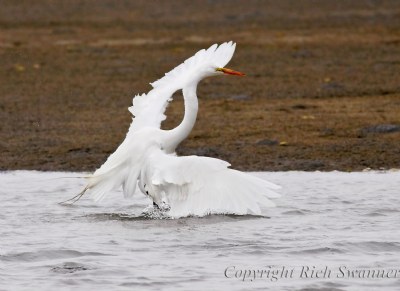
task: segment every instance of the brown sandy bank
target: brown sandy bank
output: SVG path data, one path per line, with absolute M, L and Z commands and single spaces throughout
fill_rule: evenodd
M 359 170 L 366 168 L 400 168 L 400 7 L 397 1 L 117 1 L 43 1 L 1 1 L 0 20 L 0 169 L 79 170 L 95 170 L 124 138 L 131 119 L 127 109 L 134 94 L 148 91 L 151 83 L 198 50 L 216 42 L 235 40 L 239 45 L 230 66 L 248 74 L 245 78 L 214 78 L 203 81 L 199 86 L 200 110 L 196 126 L 189 138 L 178 149 L 179 154 L 196 154 L 222 158 L 232 163 L 233 167 L 245 170 Z M 169 120 L 163 125 L 170 128 L 182 119 L 183 103 L 178 94 L 168 110 Z

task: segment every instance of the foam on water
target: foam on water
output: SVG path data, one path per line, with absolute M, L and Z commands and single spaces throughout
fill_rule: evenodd
M 82 177 L 84 173 L 61 173 L 26 171 L 0 172 L 0 281 L 2 290 L 48 290 L 77 288 L 81 290 L 202 290 L 206 289 L 227 290 L 271 289 L 276 290 L 315 289 L 338 290 L 365 290 L 369 287 L 390 290 L 398 290 L 400 283 L 400 172 L 386 172 L 348 173 L 336 172 L 324 173 L 286 172 L 253 174 L 283 186 L 282 197 L 276 200 L 278 207 L 270 209 L 265 217 L 225 215 L 214 215 L 201 218 L 191 217 L 179 219 L 156 219 L 143 213 L 143 209 L 150 204 L 146 197 L 138 194 L 131 200 L 125 200 L 120 192 L 112 193 L 101 205 L 84 198 L 74 205 L 66 206 L 58 203 L 71 197 L 83 188 L 85 181 L 80 178 L 68 179 L 60 177 Z M 337 278 L 339 267 L 349 270 L 370 269 L 399 270 L 397 278 Z M 237 270 L 267 270 L 283 268 L 296 270 L 294 276 L 275 279 L 266 276 L 254 278 L 240 276 Z M 299 278 L 302 267 L 333 270 L 330 278 Z

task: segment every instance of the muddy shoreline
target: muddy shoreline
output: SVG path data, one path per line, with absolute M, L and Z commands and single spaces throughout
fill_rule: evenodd
M 237 51 L 229 67 L 248 73 L 245 78 L 216 78 L 204 80 L 199 86 L 200 109 L 197 123 L 191 135 L 178 149 L 178 153 L 184 155 L 194 154 L 215 157 L 229 161 L 234 168 L 245 170 L 334 170 L 351 171 L 355 170 L 400 168 L 400 7 L 397 1 L 318 1 L 259 1 L 194 1 L 185 6 L 182 1 L 60 1 L 56 6 L 54 1 L 44 0 L 33 3 L 29 1 L 4 1 L 0 15 L 0 170 L 20 169 L 92 171 L 101 165 L 123 140 L 131 119 L 128 109 L 133 95 L 149 91 L 151 83 L 201 48 L 232 39 L 238 43 Z M 179 123 L 183 115 L 183 101 L 178 93 L 169 108 L 164 128 L 171 128 Z

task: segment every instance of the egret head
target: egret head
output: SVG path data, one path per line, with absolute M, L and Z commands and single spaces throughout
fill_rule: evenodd
M 235 50 L 236 44 L 231 41 L 230 42 L 226 42 L 220 45 L 215 44 L 206 49 L 201 50 L 178 66 L 169 72 L 162 78 L 150 84 L 154 87 L 173 86 L 177 89 L 183 88 L 184 87 L 191 83 L 197 83 L 201 80 L 207 77 L 222 75 L 245 76 L 243 73 L 226 68 L 225 67 L 231 59 Z
M 245 74 L 225 67 L 231 59 L 233 55 L 235 50 L 236 44 L 232 42 L 228 42 L 220 45 L 215 44 L 206 50 L 202 50 L 189 59 L 184 63 L 188 64 L 192 64 L 195 71 L 192 76 L 196 77 L 196 73 L 198 79 L 214 76 L 223 75 L 244 76 Z
M 206 50 L 202 50 L 192 57 L 199 70 L 199 75 L 203 77 L 203 78 L 208 77 L 224 75 L 240 76 L 244 76 L 245 74 L 231 69 L 225 68 L 233 56 L 234 52 L 235 52 L 236 44 L 231 41 L 223 43 L 219 47 L 216 43 Z
M 204 64 L 204 65 L 198 68 L 190 75 L 196 80 L 200 80 L 209 77 L 220 76 L 224 75 L 239 76 L 245 76 L 245 74 L 241 72 L 237 71 L 228 68 L 217 66 L 219 65 L 211 64 Z

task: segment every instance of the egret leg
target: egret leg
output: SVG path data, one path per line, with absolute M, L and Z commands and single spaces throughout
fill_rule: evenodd
M 157 203 L 153 201 L 153 208 L 158 210 L 162 212 L 166 212 L 170 210 L 171 207 L 164 201 L 161 202 L 160 207 Z
M 169 204 L 168 204 L 164 201 L 163 201 L 160 208 L 163 212 L 166 212 L 170 210 L 171 208 Z

